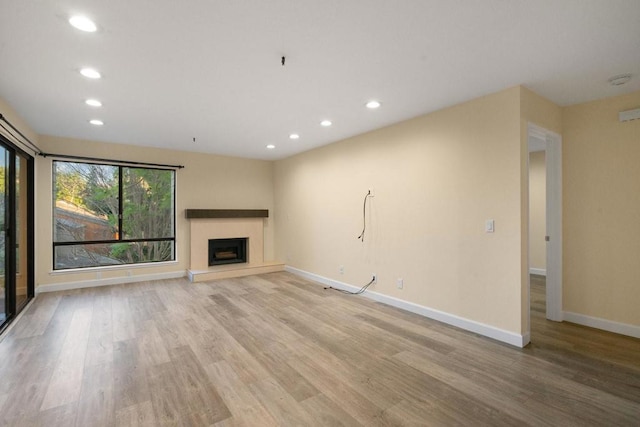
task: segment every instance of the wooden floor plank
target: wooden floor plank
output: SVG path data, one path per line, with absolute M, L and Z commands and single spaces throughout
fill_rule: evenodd
M 49 385 L 40 409 L 42 411 L 77 401 L 80 395 L 84 368 L 84 364 L 92 316 L 92 309 L 80 309 L 74 313 L 62 350 L 59 356 L 57 365 L 53 372 Z
M 76 419 L 76 425 L 81 426 L 110 426 L 114 424 L 115 420 L 115 408 L 113 378 L 113 364 L 111 362 L 98 365 L 85 365 L 81 390 Z
M 223 421 L 216 423 L 216 425 L 264 426 L 278 426 L 277 422 L 249 389 L 247 384 L 244 383 L 229 363 L 223 360 L 212 364 L 205 367 L 209 379 L 219 392 L 225 404 L 230 410 L 232 417 L 227 422 Z
M 115 425 L 119 427 L 153 427 L 157 426 L 157 421 L 156 421 L 152 403 L 150 401 L 146 401 L 139 404 L 132 405 L 121 409 L 116 413 L 116 421 Z
M 546 321 L 544 278 L 532 277 L 531 344 L 523 350 L 358 296 L 343 295 L 283 271 L 262 275 L 192 284 L 184 279 L 176 279 L 40 294 L 0 343 L 0 425 L 32 426 L 269 426 L 292 425 L 364 426 L 535 425 L 636 425 L 640 412 L 640 340 L 567 323 Z

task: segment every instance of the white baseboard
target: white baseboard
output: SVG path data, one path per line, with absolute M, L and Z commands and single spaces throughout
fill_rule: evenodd
M 466 330 L 475 333 L 518 347 L 523 347 L 529 343 L 529 335 L 521 335 L 451 314 L 372 291 L 367 291 L 361 296 L 398 308 Z M 285 270 L 286 271 L 326 286 L 331 286 L 340 289 L 351 291 L 356 291 L 361 288 L 350 285 L 292 267 L 286 265 Z
M 140 275 L 90 280 L 75 281 L 71 282 L 46 284 L 42 284 L 36 287 L 35 292 L 36 294 L 48 292 L 86 288 L 131 283 L 154 280 L 181 278 L 186 276 L 186 271 L 181 270 L 172 272 Z
M 633 337 L 640 338 L 640 326 L 621 323 L 613 321 L 566 311 L 564 313 L 563 320 L 585 326 L 596 328 L 615 333 Z
M 534 268 L 530 268 L 529 271 L 530 274 L 545 276 L 546 276 L 546 269 Z

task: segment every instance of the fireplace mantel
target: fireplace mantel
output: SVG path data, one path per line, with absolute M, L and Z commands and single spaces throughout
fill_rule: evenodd
M 190 219 L 202 219 L 225 218 L 268 218 L 269 214 L 267 209 L 185 209 L 185 218 Z

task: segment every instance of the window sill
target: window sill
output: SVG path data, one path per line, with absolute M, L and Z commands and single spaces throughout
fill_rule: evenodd
M 90 267 L 58 270 L 51 270 L 48 274 L 52 276 L 72 274 L 92 273 L 108 271 L 112 271 L 133 270 L 157 267 L 170 266 L 179 264 L 178 259 L 173 261 L 157 262 L 148 263 L 130 264 L 111 266 Z

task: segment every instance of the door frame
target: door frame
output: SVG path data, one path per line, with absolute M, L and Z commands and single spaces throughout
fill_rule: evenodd
M 7 317 L 4 322 L 0 324 L 0 334 L 7 330 L 10 325 L 34 297 L 35 293 L 34 266 L 34 246 L 35 218 L 34 214 L 35 192 L 35 168 L 35 160 L 33 156 L 27 153 L 8 139 L 5 135 L 0 134 L 0 141 L 7 152 L 9 160 L 5 175 L 5 181 L 9 183 L 6 189 L 7 204 L 5 208 L 5 225 L 7 233 L 5 237 L 5 284 Z M 27 252 L 22 255 L 27 257 L 26 270 L 23 274 L 27 274 L 27 296 L 26 300 L 18 304 L 15 287 L 16 283 L 16 238 L 17 232 L 16 219 L 16 174 L 15 165 L 18 154 L 27 161 L 22 167 L 26 168 L 27 177 L 26 188 L 27 206 L 26 213 L 26 236 Z
M 532 123 L 528 123 L 528 147 L 533 137 L 545 141 L 546 196 L 546 319 L 554 321 L 563 321 L 562 286 L 562 139 L 560 135 Z M 529 307 L 530 305 L 530 291 L 529 293 Z

